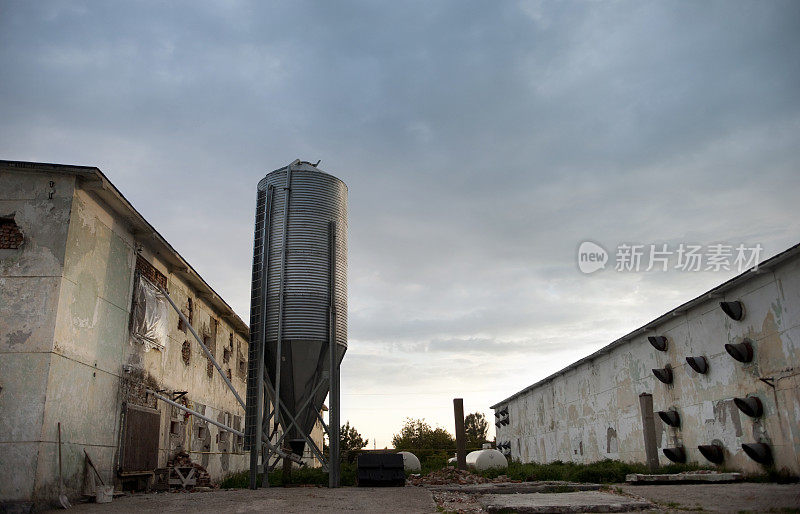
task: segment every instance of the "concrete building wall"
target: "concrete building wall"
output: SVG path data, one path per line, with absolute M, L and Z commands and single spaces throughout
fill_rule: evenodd
M 743 453 L 742 443 L 765 442 L 771 446 L 776 466 L 800 475 L 800 269 L 800 258 L 795 255 L 775 266 L 738 283 L 719 297 L 713 294 L 684 312 L 679 311 L 629 338 L 627 342 L 614 345 L 494 406 L 496 412 L 508 407 L 510 424 L 497 427 L 497 443 L 511 442 L 511 458 L 525 462 L 550 462 L 555 460 L 589 462 L 607 458 L 645 462 L 645 454 L 639 398 L 640 393 L 652 393 L 654 411 L 676 409 L 683 418 L 680 429 L 668 427 L 656 416 L 656 430 L 660 464 L 670 463 L 661 450 L 668 447 L 685 446 L 688 461 L 709 465 L 696 448 L 717 441 L 725 447 L 725 466 L 748 472 L 760 472 L 763 468 Z M 735 360 L 723 349 L 726 343 L 740 343 L 746 338 L 752 340 L 755 351 L 753 362 L 744 364 Z M 735 407 L 733 397 L 758 396 L 764 405 L 764 416 L 756 419 L 746 416 Z M 719 301 L 741 300 L 747 309 L 743 320 L 734 321 L 720 310 Z M 689 356 L 705 356 L 710 366 L 707 374 L 699 374 L 689 367 L 685 359 Z M 675 380 L 669 386 L 655 379 L 651 369 L 672 366 Z M 669 339 L 666 353 L 656 350 L 647 342 L 647 335 L 664 335 Z
M 103 478 L 113 483 L 119 463 L 123 405 L 128 402 L 161 410 L 158 465 L 163 467 L 175 452 L 186 449 L 216 480 L 231 472 L 247 469 L 249 461 L 236 437 L 143 394 L 146 386 L 171 392 L 187 391 L 182 403 L 232 427 L 243 429 L 244 412 L 215 369 L 209 377 L 209 361 L 189 332 L 178 328 L 178 314 L 169 310 L 169 335 L 164 349 L 146 352 L 142 346 L 129 340 L 129 326 L 137 253 L 167 277 L 168 289 L 178 306 L 193 303 L 193 326 L 206 340 L 238 391 L 244 396 L 248 354 L 246 325 L 231 323 L 233 313 L 220 311 L 212 305 L 213 292 L 198 290 L 187 277 L 191 269 L 173 269 L 151 243 L 153 235 L 135 234 L 130 221 L 93 194 L 98 183 L 88 183 L 69 173 L 0 169 L 0 219 L 13 219 L 25 237 L 19 249 L 0 249 L 0 444 L 0 501 L 33 500 L 46 503 L 58 497 L 57 425 L 61 423 L 64 479 L 69 496 L 84 493 L 88 472 L 83 452 L 88 451 Z
M 218 479 L 230 472 L 246 469 L 248 463 L 234 437 L 205 422 L 187 419 L 178 409 L 144 396 L 140 382 L 151 388 L 171 391 L 187 391 L 185 398 L 188 406 L 227 424 L 243 419 L 243 411 L 216 371 L 209 376 L 207 370 L 209 362 L 191 334 L 178 329 L 178 314 L 170 309 L 168 339 L 164 349 L 147 351 L 139 344 L 130 341 L 128 329 L 137 252 L 167 277 L 169 293 L 178 305 L 187 304 L 189 296 L 193 298 L 193 327 L 202 336 L 210 337 L 212 320 L 216 320 L 215 336 L 206 342 L 221 364 L 232 370 L 231 379 L 238 391 L 245 391 L 245 376 L 233 366 L 233 354 L 248 355 L 244 335 L 238 334 L 187 284 L 177 276 L 142 242 L 138 242 L 128 228 L 109 209 L 86 192 L 78 189 L 74 196 L 55 334 L 55 341 L 48 385 L 44 432 L 54 437 L 57 422 L 61 420 L 65 476 L 69 490 L 80 491 L 85 471 L 83 449 L 91 450 L 94 461 L 105 479 L 113 479 L 119 453 L 121 410 L 125 401 L 161 410 L 159 466 L 164 467 L 170 457 L 180 450 L 189 451 L 193 460 L 204 465 L 214 479 Z M 41 452 L 37 480 L 38 497 L 49 496 L 55 477 L 47 463 L 53 461 L 46 452 Z M 234 349 L 226 363 L 224 357 L 232 333 Z M 189 365 L 183 361 L 184 341 L 189 344 Z M 205 429 L 202 442 L 197 440 L 200 426 Z M 173 420 L 180 424 L 173 428 Z
M 75 178 L 61 174 L 18 171 L 13 173 L 0 170 L 0 218 L 12 219 L 23 233 L 24 239 L 20 249 L 0 249 L 0 464 L 0 498 L 30 498 L 33 492 L 33 479 L 39 463 L 45 460 L 44 451 L 56 438 L 42 430 L 53 346 L 53 337 L 64 262 L 68 228 Z M 54 468 L 54 460 L 47 463 Z

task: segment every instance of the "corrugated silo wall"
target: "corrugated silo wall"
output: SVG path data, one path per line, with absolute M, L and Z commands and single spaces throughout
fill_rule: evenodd
M 681 416 L 681 428 L 671 428 L 654 416 L 660 464 L 670 464 L 661 449 L 683 445 L 689 462 L 711 465 L 696 449 L 717 439 L 725 448 L 725 467 L 748 472 L 758 472 L 764 469 L 742 451 L 742 444 L 760 442 L 770 444 L 777 469 L 786 468 L 794 474 L 800 474 L 800 288 L 800 259 L 796 254 L 773 268 L 757 274 L 725 293 L 725 298 L 712 298 L 664 323 L 655 332 L 668 337 L 667 352 L 658 351 L 649 344 L 645 333 L 599 357 L 495 406 L 496 413 L 508 407 L 510 423 L 497 428 L 497 444 L 510 442 L 512 459 L 524 462 L 551 462 L 557 460 L 587 463 L 608 458 L 632 462 L 646 462 L 639 394 L 652 393 L 654 412 L 676 408 Z M 736 361 L 723 349 L 726 343 L 740 343 L 745 337 L 754 341 L 754 359 L 749 365 Z M 759 418 L 748 417 L 735 406 L 733 398 L 756 394 L 763 403 L 764 415 Z M 734 321 L 721 311 L 719 301 L 741 300 L 747 311 L 742 321 Z M 685 363 L 688 356 L 706 356 L 709 367 L 707 374 L 698 374 Z M 674 370 L 674 382 L 669 386 L 657 380 L 651 369 L 664 367 L 668 362 Z

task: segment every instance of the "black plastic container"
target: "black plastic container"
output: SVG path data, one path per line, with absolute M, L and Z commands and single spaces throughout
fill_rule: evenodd
M 395 453 L 364 453 L 357 456 L 357 485 L 361 487 L 365 487 L 385 486 L 390 487 L 394 486 L 401 487 L 405 485 L 405 476 L 403 459 L 402 455 Z

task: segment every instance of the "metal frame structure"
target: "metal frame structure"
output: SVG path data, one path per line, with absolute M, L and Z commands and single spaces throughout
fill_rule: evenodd
M 158 285 L 150 283 L 164 296 L 197 341 L 206 355 L 236 398 L 238 403 L 245 409 L 245 404 L 220 366 L 213 355 L 196 332 L 187 318 L 174 302 L 168 293 Z M 148 389 L 147 392 L 156 398 L 229 432 L 239 436 L 244 436 L 244 433 L 227 426 L 185 406 L 152 390 Z M 272 445 L 268 439 L 264 441 L 264 445 L 270 448 L 271 452 L 275 453 L 281 457 L 286 458 L 298 463 L 302 463 L 302 458 L 289 452 L 285 452 L 278 447 Z M 146 278 L 140 276 L 140 279 L 148 280 Z
M 249 485 L 252 490 L 259 487 L 257 476 L 260 468 L 263 472 L 261 487 L 269 487 L 268 478 L 269 471 L 277 466 L 279 459 L 270 464 L 273 453 L 285 459 L 288 453 L 281 446 L 287 434 L 295 427 L 329 476 L 329 488 L 340 487 L 340 413 L 340 364 L 337 351 L 335 286 L 336 268 L 336 223 L 330 220 L 328 228 L 329 270 L 328 340 L 330 365 L 314 388 L 303 400 L 294 416 L 281 399 L 282 351 L 284 340 L 284 321 L 288 232 L 292 183 L 292 164 L 287 167 L 284 202 L 280 263 L 277 338 L 276 343 L 275 384 L 273 388 L 266 365 L 266 337 L 270 246 L 269 241 L 271 227 L 275 188 L 270 184 L 266 191 L 263 213 L 257 212 L 257 221 L 255 255 L 260 258 L 260 269 L 254 271 L 253 288 L 260 290 L 260 312 L 257 324 L 251 322 L 251 343 L 257 346 L 249 353 L 257 362 L 249 367 L 256 375 L 255 391 L 248 391 L 248 401 L 255 400 L 255 414 L 253 437 L 250 446 L 250 462 Z M 329 424 L 321 423 L 329 439 L 329 455 L 326 460 L 323 452 L 308 434 L 303 431 L 296 419 L 312 406 L 312 399 L 323 386 L 329 386 Z M 279 427 L 283 428 L 282 434 L 273 442 Z M 316 412 L 317 419 L 322 420 L 320 414 Z M 259 466 L 259 452 L 262 456 Z M 258 256 L 259 245 L 262 252 Z

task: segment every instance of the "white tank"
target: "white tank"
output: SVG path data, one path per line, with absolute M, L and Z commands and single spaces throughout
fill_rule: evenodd
M 483 471 L 495 468 L 506 469 L 508 465 L 506 458 L 501 452 L 495 449 L 483 449 L 471 452 L 466 457 L 466 463 L 468 467 L 476 470 L 477 471 Z
M 421 465 L 419 459 L 411 452 L 402 451 L 397 453 L 403 457 L 404 471 L 417 472 L 421 471 Z

